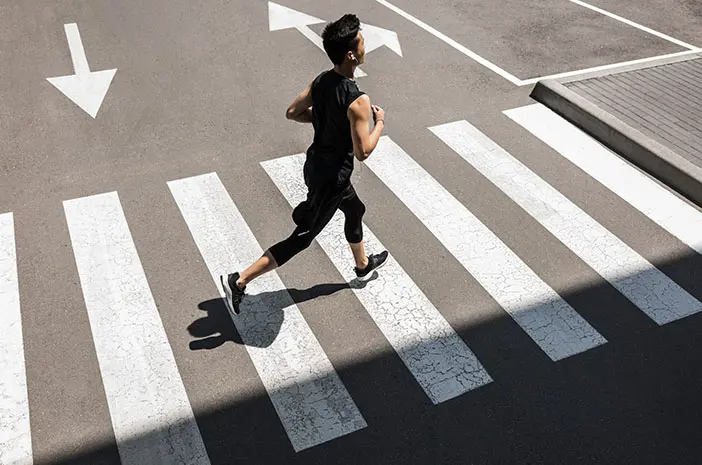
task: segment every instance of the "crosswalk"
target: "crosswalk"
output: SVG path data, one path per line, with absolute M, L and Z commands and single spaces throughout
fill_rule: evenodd
M 211 461 L 160 313 L 140 258 L 139 244 L 134 240 L 117 191 L 63 201 L 64 213 L 120 460 L 125 464 L 162 463 L 207 464 Z M 607 339 L 462 202 L 414 159 L 418 156 L 385 135 L 365 165 L 407 209 L 397 215 L 413 215 L 553 363 L 607 344 Z M 372 427 L 344 383 L 276 271 L 251 282 L 240 315 L 231 318 L 292 447 L 296 453 Z M 427 127 L 427 136 L 439 139 L 514 202 L 657 325 L 665 325 L 701 312 L 702 304 L 694 296 L 466 120 Z M 423 281 L 412 277 L 392 252 L 404 246 L 396 237 L 379 237 L 364 223 L 364 238 L 369 250 L 389 250 L 388 264 L 367 283 L 354 282 L 350 252 L 343 235 L 343 214 L 339 211 L 316 240 L 355 296 L 431 403 L 437 405 L 487 386 L 495 386 L 490 364 L 484 364 L 425 293 Z M 702 213 L 669 192 L 539 104 L 504 111 L 505 115 L 699 254 L 702 249 Z M 0 213 L 0 464 L 33 464 L 32 435 L 23 339 L 22 315 L 13 212 Z M 238 206 L 246 200 L 231 196 L 215 171 L 166 182 L 166 186 L 220 296 L 219 274 L 241 269 L 261 255 L 263 249 Z M 264 161 L 260 165 L 292 209 L 307 193 L 301 174 L 305 154 L 294 154 Z M 149 435 L 149 441 L 134 440 Z

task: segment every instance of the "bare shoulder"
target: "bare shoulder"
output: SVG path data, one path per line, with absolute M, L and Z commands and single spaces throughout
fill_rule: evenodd
M 371 108 L 370 102 L 370 98 L 365 94 L 360 96 L 349 105 L 347 112 L 349 117 L 356 119 L 361 119 L 368 116 Z

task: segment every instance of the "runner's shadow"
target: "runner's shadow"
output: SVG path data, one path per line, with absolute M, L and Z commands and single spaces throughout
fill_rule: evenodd
M 330 295 L 345 289 L 366 287 L 367 283 L 354 280 L 350 283 L 321 284 L 302 290 L 294 288 L 245 296 L 241 304 L 241 313 L 235 316 L 236 328 L 222 298 L 211 299 L 200 303 L 197 307 L 208 315 L 198 319 L 188 326 L 189 335 L 200 339 L 192 340 L 189 346 L 191 350 L 214 349 L 229 341 L 254 347 L 268 347 L 276 339 L 284 320 L 284 309 L 293 304 L 297 304 L 320 297 Z M 375 271 L 369 282 L 378 278 Z

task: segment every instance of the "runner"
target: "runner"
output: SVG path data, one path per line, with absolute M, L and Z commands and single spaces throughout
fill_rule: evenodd
M 294 99 L 286 114 L 286 118 L 303 123 L 312 123 L 314 130 L 314 140 L 308 149 L 303 171 L 304 180 L 308 190 L 307 198 L 293 210 L 292 217 L 296 227 L 290 236 L 272 246 L 257 260 L 242 272 L 219 276 L 226 295 L 225 301 L 230 311 L 239 314 L 239 306 L 247 284 L 257 277 L 281 266 L 310 245 L 339 209 L 345 214 L 344 232 L 353 254 L 355 262 L 354 271 L 360 280 L 368 279 L 373 271 L 385 263 L 388 255 L 387 251 L 366 256 L 363 241 L 362 220 L 366 207 L 357 195 L 350 181 L 355 158 L 362 162 L 368 158 L 378 143 L 384 124 L 384 110 L 376 105 L 371 105 L 369 97 L 357 87 L 354 77 L 355 68 L 364 63 L 365 52 L 364 39 L 360 31 L 360 21 L 356 15 L 346 14 L 338 20 L 327 25 L 322 35 L 324 49 L 335 67 L 318 75 L 306 89 Z M 374 126 L 370 131 L 370 117 L 372 111 Z

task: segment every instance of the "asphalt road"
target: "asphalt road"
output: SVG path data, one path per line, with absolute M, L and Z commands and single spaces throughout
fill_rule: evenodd
M 403 56 L 383 46 L 369 53 L 358 86 L 387 111 L 386 134 L 608 341 L 561 360 L 551 360 L 408 205 L 387 186 L 371 166 L 357 166 L 353 182 L 368 208 L 364 221 L 489 372 L 492 382 L 440 403 L 433 403 L 320 245 L 316 242 L 277 273 L 368 426 L 296 452 L 243 340 L 224 307 L 204 258 L 167 183 L 215 172 L 263 249 L 292 231 L 291 206 L 260 163 L 304 152 L 312 137 L 311 127 L 284 120 L 286 106 L 329 62 L 324 54 L 296 29 L 270 31 L 267 1 L 136 1 L 46 2 L 6 1 L 0 7 L 0 214 L 12 212 L 31 443 L 33 462 L 8 461 L 8 430 L 17 417 L 4 410 L 0 432 L 0 463 L 118 464 L 124 450 L 149 450 L 170 432 L 136 416 L 135 436 L 118 440 L 116 419 L 96 351 L 99 332 L 90 325 L 85 277 L 81 278 L 64 201 L 116 192 L 210 464 L 333 463 L 405 464 L 580 463 L 694 464 L 702 451 L 702 410 L 698 401 L 702 372 L 702 316 L 699 312 L 660 326 L 512 199 L 427 129 L 465 119 L 698 300 L 702 300 L 702 255 L 502 112 L 535 103 L 527 96 L 532 86 L 515 84 L 377 1 L 358 2 L 285 0 L 285 6 L 329 22 L 351 10 L 367 23 L 397 32 Z M 520 80 L 685 51 L 682 46 L 567 0 L 394 2 L 390 2 Z M 600 1 L 591 4 L 687 43 L 702 45 L 702 9 L 690 0 Z M 64 27 L 68 23 L 77 23 L 91 70 L 118 69 L 95 119 L 59 92 L 45 79 L 74 72 Z M 157 393 L 174 378 L 153 378 L 148 385 Z M 164 451 L 150 463 L 181 463 Z M 6 359 L 0 369 L 6 387 L 12 384 Z M 620 279 L 640 280 L 651 271 L 640 270 Z M 131 415 L 143 407 L 126 399 Z M 156 342 L 134 336 L 149 349 Z M 323 23 L 309 28 L 320 34 Z

